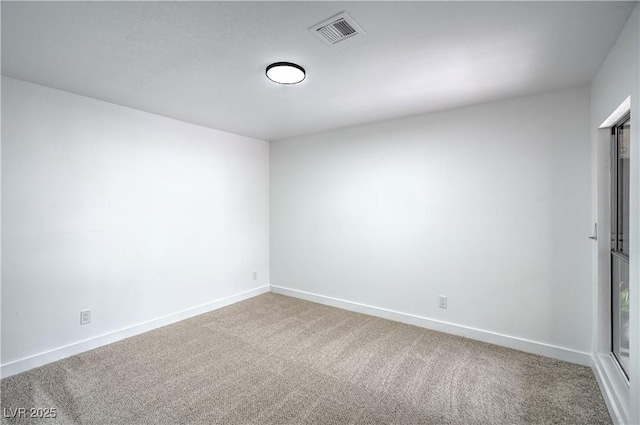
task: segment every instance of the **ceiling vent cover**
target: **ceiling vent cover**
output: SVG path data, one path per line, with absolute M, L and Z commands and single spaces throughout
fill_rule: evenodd
M 342 12 L 309 28 L 309 31 L 319 38 L 328 45 L 333 45 L 364 32 L 360 26 L 345 12 Z

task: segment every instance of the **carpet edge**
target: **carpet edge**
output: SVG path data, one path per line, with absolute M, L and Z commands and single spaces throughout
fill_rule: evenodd
M 230 305 L 265 293 L 270 292 L 270 285 L 265 285 L 224 297 L 202 304 L 185 309 L 128 327 L 79 341 L 19 359 L 0 365 L 0 377 L 4 378 L 78 354 L 165 326 Z
M 270 284 L 271 292 L 335 307 L 346 310 L 391 320 L 420 327 L 463 337 L 525 352 L 591 367 L 591 354 L 567 348 L 530 340 L 466 326 L 415 315 L 332 297 Z

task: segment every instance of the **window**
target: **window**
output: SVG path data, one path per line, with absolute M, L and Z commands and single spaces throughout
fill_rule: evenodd
M 630 117 L 628 114 L 612 128 L 611 183 L 612 181 L 611 196 L 611 269 L 612 351 L 626 376 L 628 377 L 629 367 L 629 211 L 630 157 L 629 153 L 630 139 Z

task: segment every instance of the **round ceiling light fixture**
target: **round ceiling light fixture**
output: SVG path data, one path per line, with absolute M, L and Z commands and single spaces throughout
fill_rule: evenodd
M 301 82 L 305 79 L 306 75 L 305 69 L 296 64 L 288 62 L 279 62 L 269 65 L 266 69 L 266 76 L 272 81 L 279 84 L 297 84 Z

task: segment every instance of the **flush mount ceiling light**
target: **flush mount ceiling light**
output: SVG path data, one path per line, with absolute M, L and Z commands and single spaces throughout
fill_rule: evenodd
M 297 84 L 303 81 L 306 76 L 305 70 L 300 66 L 296 64 L 287 62 L 279 62 L 269 65 L 266 69 L 266 76 L 272 81 L 279 84 Z

